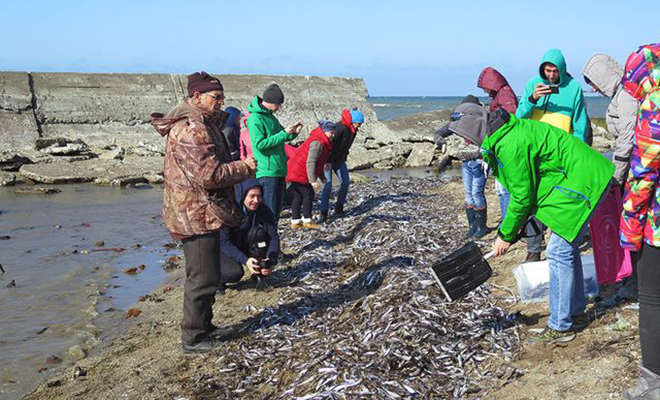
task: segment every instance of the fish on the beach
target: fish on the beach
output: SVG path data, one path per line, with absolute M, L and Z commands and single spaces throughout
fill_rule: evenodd
M 456 210 L 448 199 L 426 193 L 448 182 L 443 178 L 399 179 L 358 185 L 351 189 L 346 217 L 332 220 L 317 231 L 290 230 L 284 217 L 280 225 L 282 245 L 293 252 L 269 277 L 269 284 L 283 289 L 276 305 L 259 310 L 247 303 L 241 310 L 251 316 L 227 330 L 228 334 L 221 338 L 226 342 L 216 363 L 215 373 L 191 390 L 208 391 L 210 381 L 217 392 L 250 399 L 332 399 L 355 398 L 407 399 L 416 398 L 460 399 L 480 391 L 488 381 L 513 379 L 522 373 L 510 364 L 521 345 L 518 322 L 497 304 L 486 284 L 452 303 L 447 302 L 429 274 L 428 266 L 463 244 L 456 225 Z

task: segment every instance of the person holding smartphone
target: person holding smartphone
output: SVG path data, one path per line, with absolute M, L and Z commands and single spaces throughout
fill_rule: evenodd
M 566 63 L 562 52 L 558 49 L 550 49 L 544 54 L 539 67 L 538 75 L 529 80 L 526 86 L 515 115 L 517 118 L 534 120 L 547 123 L 563 130 L 584 142 L 587 142 L 590 129 L 581 85 L 568 74 Z M 527 239 L 528 252 L 525 262 L 540 261 L 543 233 Z
M 278 85 L 274 83 L 266 88 L 262 97 L 256 96 L 248 106 L 249 116 L 247 124 L 251 142 L 253 155 L 258 164 L 256 177 L 263 186 L 263 202 L 272 212 L 277 223 L 282 208 L 285 189 L 285 178 L 287 174 L 287 158 L 284 143 L 295 139 L 304 125 L 300 121 L 285 129 L 280 123 L 274 114 L 280 110 L 284 101 L 284 94 Z

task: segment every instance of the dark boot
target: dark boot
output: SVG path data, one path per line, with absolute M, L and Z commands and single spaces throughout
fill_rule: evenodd
M 476 229 L 473 237 L 479 239 L 491 232 L 491 229 L 487 227 L 486 222 L 487 224 L 487 213 L 486 209 L 480 210 L 474 209 L 474 218 Z
M 328 211 L 320 211 L 320 216 L 318 220 L 319 223 L 326 223 L 328 220 Z
M 336 217 L 343 217 L 345 214 L 343 207 L 343 206 L 336 205 L 334 209 L 334 214 L 332 214 Z
M 466 208 L 465 210 L 468 223 L 468 231 L 467 231 L 465 236 L 469 238 L 474 236 L 475 233 L 477 229 L 476 230 L 475 219 L 475 210 L 472 208 Z
M 536 262 L 541 260 L 541 253 L 539 252 L 528 252 L 525 260 L 524 263 L 531 262 Z

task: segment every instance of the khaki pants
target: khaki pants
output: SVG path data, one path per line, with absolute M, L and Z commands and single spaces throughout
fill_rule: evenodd
M 184 293 L 183 316 L 181 326 L 183 342 L 193 344 L 204 340 L 213 329 L 212 320 L 212 307 L 215 301 L 215 293 L 220 281 L 220 255 L 219 232 L 196 236 L 183 240 L 183 247 L 186 263 L 186 281 L 184 285 Z

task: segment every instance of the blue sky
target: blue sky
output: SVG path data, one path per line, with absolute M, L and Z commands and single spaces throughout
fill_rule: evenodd
M 623 63 L 635 46 L 660 41 L 660 26 L 655 13 L 614 1 L 490 1 L 452 2 L 419 0 L 397 1 L 206 1 L 65 1 L 6 1 L 0 16 L 0 70 L 60 71 L 65 72 L 142 72 L 189 73 L 198 70 L 220 73 L 346 76 L 364 78 L 371 96 L 399 95 L 426 96 L 461 95 L 478 92 L 476 81 L 480 71 L 489 64 L 506 75 L 516 92 L 521 93 L 525 83 L 535 72 L 544 51 L 553 47 L 562 49 L 572 76 L 579 77 L 582 66 L 593 53 L 608 53 Z

